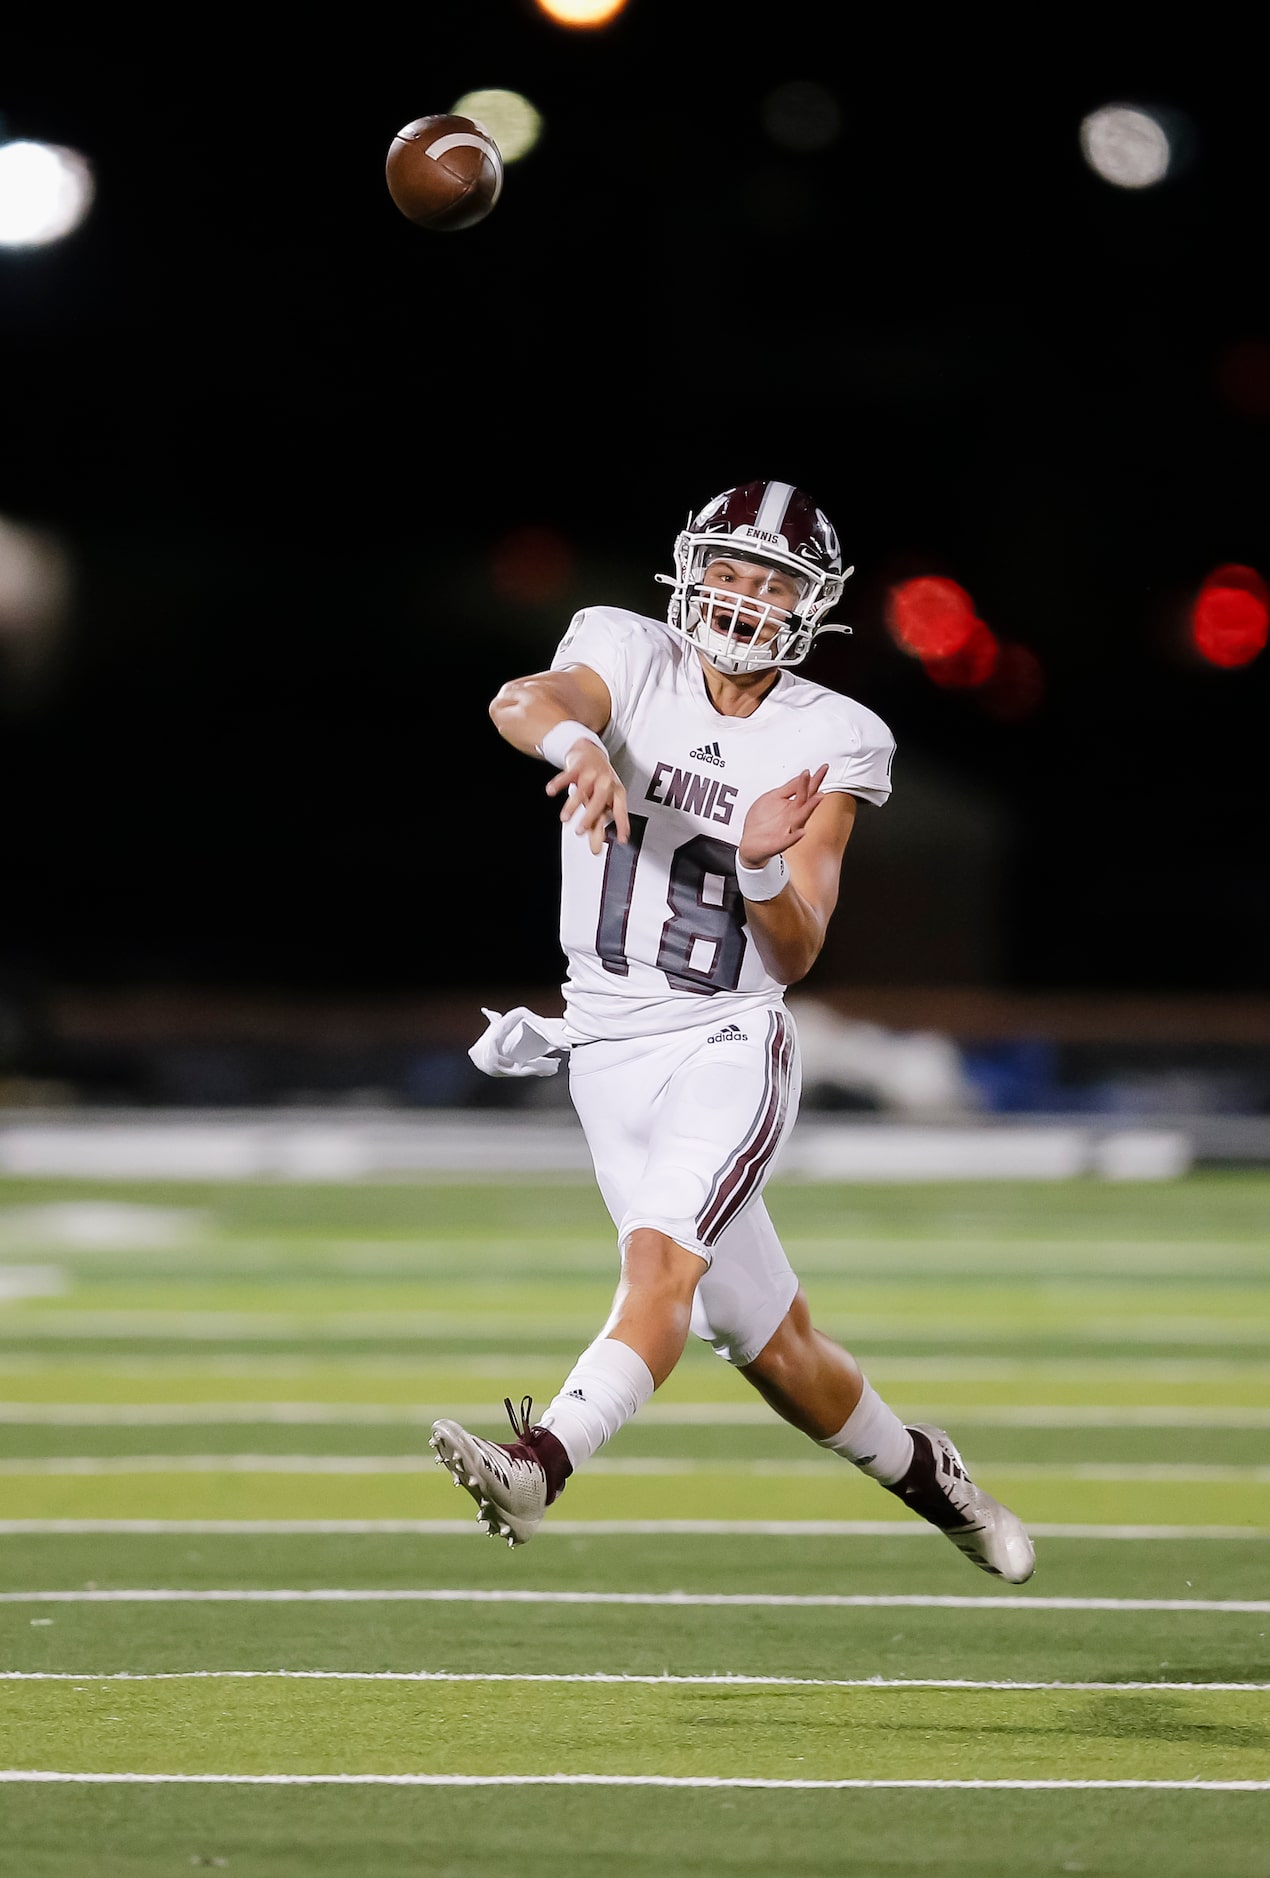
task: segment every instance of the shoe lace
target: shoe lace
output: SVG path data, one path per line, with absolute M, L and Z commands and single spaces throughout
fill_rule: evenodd
M 531 1421 L 533 1402 L 531 1396 L 525 1395 L 522 1399 L 518 1415 L 511 1398 L 504 1398 L 504 1403 L 514 1436 L 518 1442 L 528 1442 L 531 1436 Z

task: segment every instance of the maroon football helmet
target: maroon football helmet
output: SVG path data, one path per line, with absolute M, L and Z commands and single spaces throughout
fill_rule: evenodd
M 656 576 L 674 589 L 668 608 L 669 627 L 700 648 L 710 663 L 727 672 L 801 664 L 819 631 L 850 632 L 850 627 L 823 624 L 823 617 L 838 601 L 851 568 L 843 570 L 839 543 L 833 527 L 804 491 L 781 481 L 753 481 L 722 492 L 691 518 L 674 543 L 675 575 Z M 799 594 L 791 607 L 760 599 L 742 602 L 736 594 L 704 585 L 703 576 L 711 562 L 723 558 L 757 562 L 794 579 Z M 778 629 L 759 643 L 758 635 L 770 620 Z

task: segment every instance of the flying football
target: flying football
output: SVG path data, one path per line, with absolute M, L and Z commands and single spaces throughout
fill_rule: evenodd
M 482 221 L 496 204 L 503 184 L 503 163 L 498 147 L 487 130 L 475 120 L 455 113 L 420 117 L 405 125 L 393 138 L 386 158 L 386 180 L 390 196 L 401 213 L 418 226 L 443 233 L 465 229 Z

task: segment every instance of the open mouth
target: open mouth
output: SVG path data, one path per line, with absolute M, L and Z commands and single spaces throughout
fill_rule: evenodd
M 703 624 L 713 633 L 725 638 L 738 649 L 755 647 L 777 637 L 790 618 L 788 610 L 764 599 L 742 595 L 723 593 L 710 587 L 700 590 L 700 613 Z

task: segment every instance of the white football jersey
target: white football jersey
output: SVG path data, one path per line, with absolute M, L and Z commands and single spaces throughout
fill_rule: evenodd
M 753 715 L 741 718 L 720 715 L 709 699 L 698 651 L 660 622 L 619 608 L 600 606 L 577 612 L 553 659 L 552 670 L 581 663 L 605 679 L 613 713 L 602 739 L 628 794 L 630 843 L 618 845 L 612 830 L 600 855 L 566 826 L 562 843 L 561 943 L 569 964 L 564 988 L 569 1035 L 580 1040 L 650 1035 L 704 1022 L 722 1022 L 779 1002 L 785 988 L 769 975 L 750 939 L 734 867 L 746 813 L 755 798 L 802 772 L 829 764 L 823 790 L 850 793 L 880 806 L 890 794 L 894 739 L 881 719 L 858 703 L 783 669 Z

